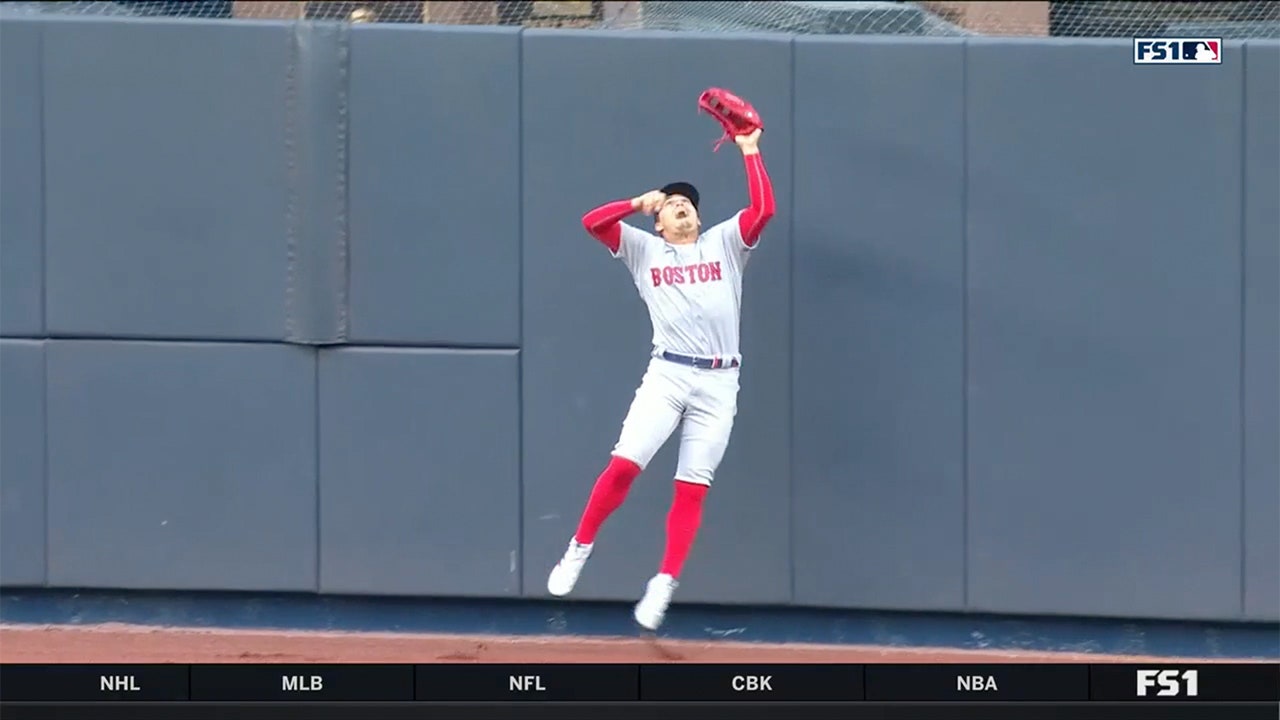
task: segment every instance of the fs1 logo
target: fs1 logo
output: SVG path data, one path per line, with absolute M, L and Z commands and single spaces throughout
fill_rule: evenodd
M 1159 687 L 1154 696 L 1161 697 L 1175 697 L 1179 696 L 1194 697 L 1198 696 L 1198 670 L 1187 670 L 1180 672 L 1175 669 L 1154 670 L 1140 669 L 1137 673 L 1137 696 L 1146 698 L 1149 689 Z
M 1134 38 L 1134 64 L 1221 64 L 1222 38 Z

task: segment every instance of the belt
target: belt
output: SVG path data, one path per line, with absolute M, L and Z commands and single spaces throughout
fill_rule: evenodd
M 660 356 L 663 359 L 680 364 L 702 369 L 722 369 L 738 367 L 740 363 L 736 358 L 727 360 L 722 358 L 701 358 L 682 355 L 664 351 Z

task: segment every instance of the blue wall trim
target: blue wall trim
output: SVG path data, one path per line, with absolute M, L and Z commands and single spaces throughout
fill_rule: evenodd
M 34 589 L 0 592 L 0 623 L 92 625 L 110 623 L 179 627 L 313 631 L 432 633 L 535 636 L 634 636 L 629 605 L 616 603 L 475 599 L 440 599 L 240 593 L 188 593 Z M 1012 619 L 985 615 L 963 615 L 684 605 L 674 609 L 660 635 L 675 639 L 880 646 L 895 648 L 942 648 L 1035 651 L 1266 660 L 1280 659 L 1280 626 L 1270 623 L 1196 623 L 1040 617 Z

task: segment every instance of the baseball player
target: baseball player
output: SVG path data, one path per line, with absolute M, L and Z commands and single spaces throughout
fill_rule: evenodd
M 686 182 L 676 182 L 628 200 L 618 200 L 593 209 L 582 220 L 585 229 L 626 266 L 649 312 L 653 331 L 653 348 L 647 370 L 630 406 L 608 464 L 596 480 L 577 529 L 563 557 L 549 574 L 548 591 L 556 597 L 571 593 L 590 554 L 601 524 L 622 504 L 632 484 L 677 427 L 683 422 L 673 501 L 667 518 L 665 551 L 658 573 L 650 580 L 633 613 L 637 624 L 653 632 L 661 625 L 701 522 L 703 501 L 726 450 L 736 414 L 739 385 L 739 335 L 743 271 L 775 209 L 773 189 L 757 145 L 762 129 L 734 138 L 744 157 L 750 205 L 729 219 L 702 231 L 697 188 Z M 636 211 L 653 216 L 656 235 L 621 221 Z

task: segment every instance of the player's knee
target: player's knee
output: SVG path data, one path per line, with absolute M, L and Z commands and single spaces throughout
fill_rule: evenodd
M 714 475 L 713 471 L 706 469 L 692 469 L 678 473 L 674 480 L 678 482 L 707 487 L 711 486 Z
M 618 466 L 631 472 L 637 474 L 643 473 L 645 462 L 642 462 L 626 452 L 615 450 L 609 454 L 609 465 L 614 466 Z
M 638 454 L 616 448 L 610 454 L 611 464 L 622 463 L 631 465 L 636 473 L 643 472 L 647 462 L 642 462 L 641 458 L 637 457 Z

